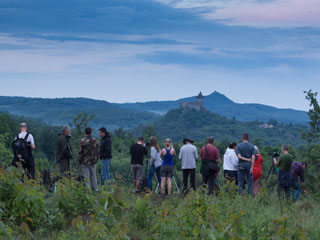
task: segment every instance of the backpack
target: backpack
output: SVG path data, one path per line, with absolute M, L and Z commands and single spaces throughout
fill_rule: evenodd
M 97 163 L 99 159 L 98 157 L 99 151 L 99 145 L 96 140 L 90 137 L 86 138 L 84 138 L 81 142 L 81 150 L 79 153 L 79 161 L 81 164 L 90 165 L 88 166 L 93 165 Z
M 18 167 L 17 163 L 20 162 L 24 165 L 28 162 L 30 161 L 30 147 L 27 141 L 28 137 L 29 137 L 29 133 L 27 133 L 25 137 L 26 138 L 19 138 L 19 135 L 17 135 L 16 139 L 13 141 L 12 146 L 14 157 L 12 164 L 17 167 Z

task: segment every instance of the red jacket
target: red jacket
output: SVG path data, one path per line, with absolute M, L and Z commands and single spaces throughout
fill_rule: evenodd
M 255 180 L 261 178 L 262 174 L 262 167 L 261 163 L 263 162 L 263 159 L 261 155 L 257 153 L 255 163 L 253 169 L 253 177 Z

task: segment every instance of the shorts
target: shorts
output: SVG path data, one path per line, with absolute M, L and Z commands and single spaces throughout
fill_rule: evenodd
M 135 180 L 140 180 L 140 182 L 143 178 L 143 169 L 144 169 L 143 165 L 135 164 L 133 165 L 131 165 L 131 172 L 134 180 L 137 181 Z
M 173 166 L 163 165 L 165 166 L 161 166 L 161 177 L 166 178 L 172 178 L 173 176 Z

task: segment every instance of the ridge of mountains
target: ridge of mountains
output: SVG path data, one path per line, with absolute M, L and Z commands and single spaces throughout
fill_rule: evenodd
M 242 104 L 233 102 L 233 101 L 224 95 L 216 91 L 204 97 L 204 105 L 206 109 L 213 113 L 216 113 L 224 117 L 229 118 L 235 118 L 242 121 L 254 121 L 256 120 L 266 122 L 270 120 L 270 119 L 274 119 L 281 123 L 287 123 L 304 124 L 308 122 L 308 116 L 306 112 L 292 109 L 281 109 L 274 107 L 261 104 L 249 103 Z M 119 104 L 119 106 L 126 108 L 138 110 L 151 112 L 159 114 L 165 114 L 171 110 L 179 107 L 180 103 L 185 101 L 189 102 L 194 100 L 195 102 L 196 96 L 171 101 L 155 101 L 145 102 L 129 103 Z
M 139 103 L 127 103 L 121 104 L 104 101 L 85 98 L 58 98 L 54 99 L 42 98 L 12 97 L 0 96 L 0 111 L 9 113 L 15 115 L 29 117 L 37 119 L 51 125 L 65 125 L 72 121 L 75 116 L 82 112 L 87 112 L 96 116 L 91 122 L 91 126 L 95 128 L 106 126 L 109 130 L 114 130 L 119 128 L 132 129 L 140 126 L 159 121 L 163 115 L 174 109 L 178 108 L 181 102 L 188 101 L 195 101 L 195 97 L 184 98 L 174 101 L 158 101 Z M 289 109 L 279 109 L 274 107 L 258 104 L 242 104 L 236 103 L 220 93 L 216 92 L 204 97 L 204 106 L 209 111 L 230 119 L 234 118 L 241 121 L 261 121 L 265 122 L 274 119 L 281 123 L 307 124 L 308 120 L 308 116 L 306 112 Z

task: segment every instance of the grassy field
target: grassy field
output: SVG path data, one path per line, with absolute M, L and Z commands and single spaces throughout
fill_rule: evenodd
M 203 239 L 320 239 L 320 228 L 319 224 L 320 212 L 319 199 L 307 198 L 302 198 L 295 204 L 284 201 L 279 201 L 275 195 L 271 194 L 263 188 L 259 196 L 255 198 L 235 195 L 234 186 L 230 186 L 230 192 L 222 190 L 218 196 L 208 196 L 203 188 L 184 197 L 177 194 L 162 199 L 158 194 L 135 194 L 132 187 L 121 181 L 114 183 L 112 189 L 108 186 L 101 188 L 98 194 L 91 194 L 87 188 L 75 181 L 66 180 L 58 185 L 56 194 L 51 194 L 38 182 L 25 181 L 23 184 L 19 179 L 20 174 L 19 170 L 7 169 L 0 169 L 0 239 L 78 239 Z

